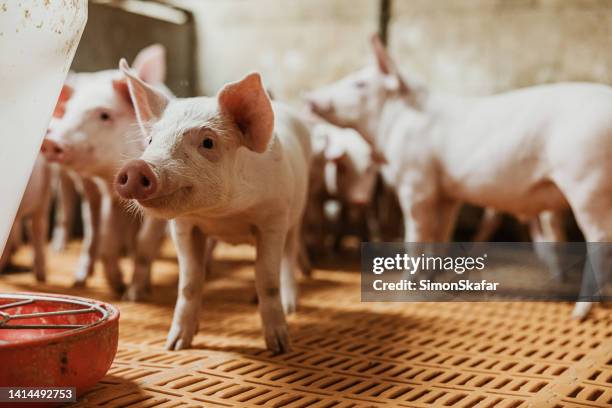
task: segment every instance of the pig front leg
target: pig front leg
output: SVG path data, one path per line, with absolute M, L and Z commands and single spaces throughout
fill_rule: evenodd
M 122 223 L 123 220 L 121 204 L 106 194 L 102 196 L 101 238 L 100 245 L 100 258 L 103 264 L 103 268 L 106 280 L 113 291 L 118 294 L 122 294 L 125 290 L 125 286 L 119 264 L 122 241 L 119 237 L 123 236 Z
M 82 248 L 75 275 L 74 287 L 84 287 L 88 277 L 92 275 L 97 257 L 100 234 L 101 194 L 98 188 L 92 180 L 88 179 L 83 179 L 79 181 L 83 196 L 82 208 L 81 208 L 84 232 Z
M 417 185 L 401 185 L 398 191 L 398 196 L 404 219 L 404 241 L 418 243 L 435 242 L 438 235 L 438 227 L 437 217 L 440 213 L 435 199 L 429 189 L 425 187 L 421 188 Z
M 148 216 L 146 216 L 141 229 L 137 237 L 136 252 L 134 259 L 134 272 L 132 282 L 124 296 L 124 300 L 133 301 L 141 301 L 151 292 L 151 266 L 153 262 L 157 257 L 162 244 L 166 235 L 166 221 Z
M 274 353 L 278 354 L 290 351 L 290 345 L 287 325 L 283 311 L 279 287 L 280 283 L 280 277 L 281 261 L 287 233 L 286 229 L 280 228 L 276 229 L 268 227 L 257 229 L 256 238 L 257 256 L 255 266 L 255 282 L 259 308 L 267 349 Z
M 431 253 L 431 247 L 430 243 L 435 242 L 440 238 L 440 227 L 437 218 L 442 215 L 441 210 L 437 204 L 436 199 L 430 194 L 424 195 L 423 192 L 427 191 L 425 187 L 419 188 L 421 186 L 403 185 L 398 192 L 398 196 L 403 215 L 404 222 L 405 242 L 410 243 L 410 256 L 418 256 L 423 253 Z M 407 271 L 402 279 L 412 280 L 416 276 Z
M 168 334 L 165 348 L 169 350 L 178 350 L 189 348 L 198 329 L 198 322 L 202 297 L 202 289 L 205 278 L 205 267 L 206 261 L 205 256 L 206 238 L 202 231 L 191 223 L 174 220 L 171 224 L 172 237 L 177 249 L 179 265 L 179 284 L 177 302 L 175 307 L 172 325 Z
M 66 248 L 72 229 L 74 218 L 74 214 L 77 202 L 78 195 L 73 181 L 65 170 L 57 169 L 57 185 L 58 189 L 57 198 L 57 207 L 55 211 L 55 223 L 52 235 L 52 247 L 54 251 L 62 251 Z
M 46 165 L 42 175 L 44 178 L 38 204 L 35 211 L 32 215 L 30 223 L 31 229 L 31 238 L 33 247 L 34 257 L 33 268 L 37 281 L 42 282 L 46 281 L 46 246 L 49 229 L 49 215 L 51 204 L 51 185 L 52 177 L 51 168 Z
M 49 224 L 50 194 L 49 183 L 45 183 L 45 190 L 40 197 L 41 201 L 38 208 L 32 216 L 29 223 L 30 229 L 30 235 L 32 243 L 34 256 L 33 265 L 33 269 L 37 282 L 46 282 L 46 249 L 45 247 L 49 230 Z

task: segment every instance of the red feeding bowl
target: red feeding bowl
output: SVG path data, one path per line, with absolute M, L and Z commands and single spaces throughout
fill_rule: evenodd
M 118 326 L 119 312 L 114 306 L 93 300 L 68 296 L 26 293 L 12 294 L 0 294 L 0 387 L 76 387 L 77 396 L 81 395 L 99 381 L 106 374 L 112 363 L 118 346 Z M 16 406 L 14 403 L 0 403 L 0 407 Z M 42 406 L 36 404 L 26 403 L 22 406 Z M 48 404 L 44 406 L 52 406 L 58 404 Z

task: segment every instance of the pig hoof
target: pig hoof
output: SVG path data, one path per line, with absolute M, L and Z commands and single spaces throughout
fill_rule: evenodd
M 265 330 L 265 336 L 266 346 L 269 351 L 276 355 L 285 353 L 291 351 L 290 343 L 289 339 L 288 330 L 286 325 L 281 325 Z
M 590 310 L 591 310 L 592 304 L 591 302 L 577 302 L 574 308 L 572 315 L 573 318 L 577 320 L 584 320 L 587 316 L 588 315 Z
M 195 334 L 195 330 L 192 331 L 173 326 L 169 332 L 165 346 L 166 350 L 181 350 L 191 348 L 192 340 Z
M 46 281 L 46 275 L 44 274 L 36 273 L 36 281 L 40 283 L 45 283 Z

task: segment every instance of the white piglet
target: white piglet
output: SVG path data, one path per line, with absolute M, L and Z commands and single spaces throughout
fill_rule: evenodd
M 287 107 L 270 101 L 258 73 L 252 73 L 239 81 L 225 85 L 215 97 L 203 97 L 171 100 L 139 79 L 122 60 L 120 66 L 127 78 L 140 124 L 150 143 L 141 158 L 127 164 L 117 176 L 116 189 L 123 198 L 136 200 L 146 213 L 170 219 L 173 238 L 177 248 L 180 268 L 178 297 L 166 345 L 167 349 L 181 349 L 189 347 L 197 330 L 205 268 L 204 248 L 207 237 L 212 237 L 231 243 L 252 243 L 256 245 L 255 282 L 267 348 L 277 354 L 289 350 L 289 338 L 284 312 L 292 311 L 296 305 L 295 272 L 302 216 L 306 200 L 310 154 L 310 140 L 307 128 Z
M 150 269 L 165 236 L 166 221 L 145 216 L 139 230 L 136 216 L 128 212 L 112 187 L 116 173 L 126 161 L 139 157 L 147 143 L 138 130 L 135 108 L 132 104 L 126 80 L 118 70 L 106 70 L 96 72 L 72 74 L 63 89 L 56 110 L 56 116 L 43 143 L 42 152 L 49 161 L 58 163 L 65 169 L 78 176 L 76 180 L 84 197 L 84 214 L 85 236 L 82 255 L 76 272 L 75 281 L 76 286 L 83 285 L 93 270 L 95 260 L 99 257 L 103 263 L 105 275 L 110 286 L 118 293 L 123 293 L 125 288 L 119 263 L 122 247 L 135 246 L 133 281 L 124 296 L 130 300 L 141 300 L 150 291 Z M 166 69 L 165 50 L 161 45 L 153 45 L 141 50 L 134 62 L 138 75 L 146 81 L 170 96 L 170 92 L 163 84 Z
M 612 88 L 603 85 L 576 83 L 537 86 L 480 98 L 465 98 L 435 93 L 410 80 L 400 72 L 378 38 L 374 36 L 373 45 L 377 63 L 309 95 L 310 108 L 316 113 L 335 125 L 357 129 L 389 161 L 382 169 L 383 178 L 396 189 L 404 216 L 406 242 L 444 242 L 450 238 L 459 204 L 463 202 L 507 212 L 523 219 L 533 219 L 543 212 L 571 208 L 588 242 L 612 242 L 612 106 Z M 609 271 L 609 247 L 589 252 L 600 285 Z M 589 311 L 590 303 L 577 303 L 574 315 L 581 318 Z

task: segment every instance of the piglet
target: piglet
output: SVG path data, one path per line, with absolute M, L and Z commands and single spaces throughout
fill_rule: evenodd
M 136 158 L 144 151 L 146 142 L 139 133 L 135 110 L 130 97 L 127 82 L 118 70 L 104 70 L 91 73 L 72 73 L 63 88 L 54 113 L 55 118 L 43 143 L 42 152 L 49 161 L 59 163 L 63 170 L 69 171 L 84 198 L 83 215 L 85 230 L 83 249 L 75 277 L 75 286 L 82 286 L 93 270 L 96 259 L 100 258 L 104 267 L 105 276 L 112 289 L 129 300 L 142 300 L 150 291 L 150 269 L 165 236 L 166 222 L 146 216 L 140 226 L 137 217 L 126 208 L 112 188 L 112 184 L 116 173 L 126 161 Z M 171 93 L 163 84 L 166 69 L 165 50 L 161 45 L 153 45 L 143 49 L 135 58 L 134 65 L 139 76 L 170 97 Z M 120 253 L 125 247 L 133 249 L 134 271 L 132 283 L 126 292 L 119 264 Z
M 378 38 L 373 37 L 373 47 L 376 63 L 310 95 L 309 102 L 313 111 L 336 125 L 355 129 L 387 158 L 388 164 L 382 168 L 383 177 L 397 190 L 404 217 L 406 241 L 421 243 L 449 240 L 460 202 L 507 212 L 523 219 L 533 219 L 547 211 L 559 212 L 571 208 L 587 242 L 612 242 L 612 219 L 610 193 L 612 189 L 612 120 L 612 88 L 604 85 L 581 83 L 569 83 L 542 85 L 479 98 L 464 98 L 432 91 L 401 72 Z M 587 247 L 593 271 L 585 269 L 583 287 L 593 294 L 606 283 L 610 270 L 612 247 L 607 245 Z M 574 311 L 574 317 L 584 318 L 592 305 L 587 302 L 579 302 Z M 551 228 L 552 233 L 561 233 L 560 229 Z
M 256 246 L 255 283 L 267 349 L 276 353 L 287 352 L 290 347 L 285 313 L 295 309 L 297 296 L 294 272 L 299 245 L 301 222 L 306 200 L 310 154 L 311 149 L 308 130 L 298 117 L 282 104 L 270 101 L 258 73 L 253 73 L 236 82 L 225 85 L 215 97 L 172 99 L 140 80 L 123 60 L 119 65 L 126 76 L 141 128 L 149 140 L 149 145 L 140 159 L 128 162 L 118 174 L 115 185 L 117 191 L 123 198 L 135 200 L 146 214 L 170 219 L 172 236 L 178 252 L 180 272 L 178 298 L 166 346 L 169 350 L 189 348 L 197 330 L 204 278 L 204 249 L 207 238 L 212 237 L 234 244 L 251 242 Z
M 313 157 L 310 174 L 309 203 L 306 211 L 305 240 L 308 244 L 311 252 L 320 254 L 327 251 L 325 245 L 327 238 L 331 236 L 334 241 L 334 248 L 339 249 L 343 237 L 349 233 L 355 233 L 365 241 L 379 238 L 380 229 L 374 203 L 373 196 L 378 179 L 378 163 L 373 159 L 370 146 L 352 129 L 343 129 L 320 122 L 313 124 L 311 130 L 313 145 Z

